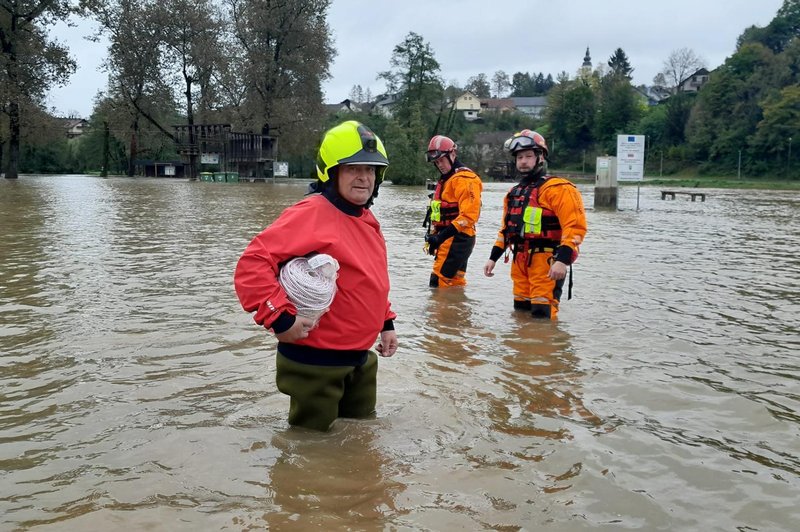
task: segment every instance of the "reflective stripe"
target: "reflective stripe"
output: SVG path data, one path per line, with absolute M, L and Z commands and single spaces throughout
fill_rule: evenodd
M 523 216 L 523 220 L 524 224 L 522 230 L 521 236 L 523 236 L 527 233 L 537 235 L 542 233 L 542 219 L 543 209 L 540 207 L 527 206 L 524 211 Z
M 431 208 L 431 213 L 430 220 L 433 222 L 441 222 L 441 200 L 432 200 L 430 204 Z

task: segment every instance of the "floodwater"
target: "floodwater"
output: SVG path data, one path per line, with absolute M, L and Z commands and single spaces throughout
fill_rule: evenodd
M 498 264 L 494 279 L 481 275 L 500 221 L 500 200 L 510 184 L 486 183 L 478 241 L 464 290 L 432 291 L 427 287 L 431 259 L 421 252 L 425 189 L 384 186 L 374 208 L 387 240 L 400 347 L 394 358 L 380 360 L 377 418 L 337 422 L 330 433 L 313 433 L 287 427 L 288 399 L 275 390 L 274 339 L 240 309 L 231 284 L 235 261 L 250 239 L 304 192 L 306 183 L 230 184 L 164 180 L 26 176 L 0 182 L 0 530 L 565 530 L 797 530 L 800 513 L 800 200 L 798 192 L 707 190 L 707 201 L 662 200 L 656 188 L 621 188 L 618 211 L 593 210 L 593 186 L 582 185 L 590 230 L 574 271 L 574 298 L 562 303 L 559 323 L 538 323 L 512 311 L 508 265 Z

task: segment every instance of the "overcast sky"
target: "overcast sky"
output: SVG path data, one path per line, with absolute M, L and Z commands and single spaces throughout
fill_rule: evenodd
M 431 45 L 445 81 L 455 81 L 463 86 L 469 77 L 485 72 L 489 80 L 498 69 L 511 76 L 516 72 L 556 74 L 565 71 L 573 77 L 581 64 L 588 45 L 594 67 L 606 62 L 617 47 L 624 50 L 633 68 L 633 84 L 650 84 L 671 52 L 684 47 L 692 49 L 711 69 L 719 66 L 734 51 L 737 38 L 747 26 L 764 26 L 772 20 L 784 0 L 673 0 L 669 2 L 650 0 L 518 0 L 512 3 L 487 0 L 405 0 L 401 1 L 333 0 L 328 20 L 337 54 L 330 68 L 331 78 L 323 85 L 326 103 L 339 102 L 348 97 L 354 84 L 370 89 L 374 96 L 384 91 L 384 83 L 376 80 L 378 73 L 389 69 L 393 49 L 412 31 L 419 34 Z M 69 46 L 80 67 L 67 86 L 51 92 L 48 104 L 63 115 L 72 114 L 89 118 L 95 94 L 106 87 L 106 76 L 98 70 L 106 54 L 106 45 L 84 40 L 89 31 L 83 23 L 79 28 L 58 27 L 56 35 Z

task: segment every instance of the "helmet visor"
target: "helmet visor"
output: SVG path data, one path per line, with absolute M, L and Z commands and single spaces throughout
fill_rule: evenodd
M 451 152 L 450 151 L 432 150 L 426 153 L 427 162 L 433 162 Z
M 526 136 L 519 136 L 511 139 L 508 143 L 507 149 L 512 153 L 519 151 L 530 149 L 541 149 L 541 147 L 537 145 L 533 138 Z

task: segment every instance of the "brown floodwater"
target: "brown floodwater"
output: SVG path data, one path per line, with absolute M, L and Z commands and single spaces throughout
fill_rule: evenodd
M 0 530 L 622 530 L 796 530 L 800 512 L 800 193 L 707 189 L 707 201 L 663 200 L 655 188 L 622 187 L 617 211 L 593 210 L 593 186 L 581 185 L 590 229 L 574 272 L 574 298 L 562 303 L 559 323 L 540 323 L 512 311 L 508 264 L 498 264 L 494 279 L 481 274 L 500 222 L 502 197 L 510 184 L 486 183 L 477 243 L 465 288 L 431 292 L 427 284 L 432 259 L 422 253 L 422 222 L 427 190 L 385 185 L 374 207 L 387 241 L 399 350 L 393 359 L 381 359 L 376 419 L 337 422 L 329 433 L 312 433 L 287 427 L 288 400 L 274 386 L 275 339 L 240 309 L 231 284 L 234 265 L 249 240 L 305 191 L 304 183 L 232 184 L 143 179 L 27 176 L 0 185 Z

